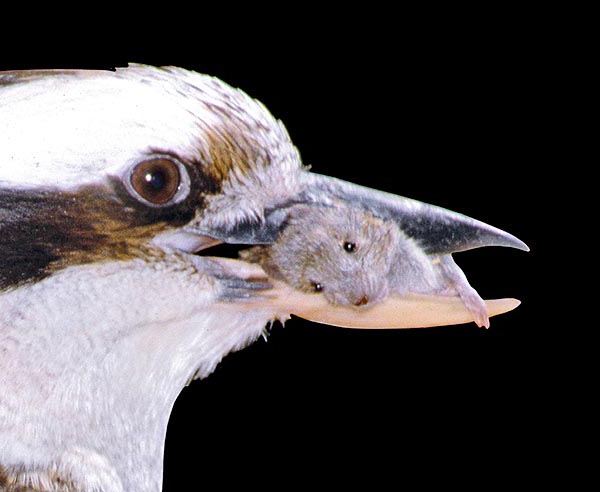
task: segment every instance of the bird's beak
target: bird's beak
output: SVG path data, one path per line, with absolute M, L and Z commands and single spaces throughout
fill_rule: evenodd
M 502 246 L 528 251 L 527 245 L 516 237 L 499 229 L 461 214 L 413 200 L 360 186 L 337 179 L 312 173 L 305 173 L 300 193 L 288 202 L 264 211 L 264 220 L 239 224 L 234 228 L 202 231 L 207 235 L 222 242 L 242 244 L 268 244 L 274 242 L 286 221 L 289 210 L 298 204 L 341 205 L 363 209 L 385 220 L 394 220 L 405 233 L 419 244 L 427 254 L 437 256 L 487 246 Z M 407 328 L 448 325 L 473 321 L 473 317 L 457 297 L 413 295 L 405 296 L 391 296 L 385 301 L 370 308 L 358 310 L 350 308 L 330 305 L 321 296 L 301 293 L 280 282 L 274 282 L 274 287 L 268 300 L 274 307 L 313 321 L 339 326 L 359 328 Z M 517 307 L 521 302 L 513 298 L 486 301 L 489 316 L 501 314 Z M 248 277 L 258 274 L 250 268 Z
M 217 241 L 232 244 L 270 244 L 274 242 L 285 225 L 290 210 L 299 204 L 330 205 L 342 205 L 366 210 L 385 220 L 394 220 L 404 233 L 418 242 L 425 252 L 432 255 L 442 255 L 487 246 L 504 246 L 529 251 L 528 246 L 516 237 L 497 228 L 464 215 L 418 201 L 368 188 L 334 178 L 313 173 L 304 173 L 299 193 L 286 201 L 265 209 L 262 218 L 253 220 L 246 220 L 228 227 L 195 228 L 194 232 L 199 232 Z

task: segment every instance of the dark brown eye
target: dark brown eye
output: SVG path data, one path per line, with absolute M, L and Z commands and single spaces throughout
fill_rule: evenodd
M 317 282 L 313 282 L 312 285 L 314 291 L 316 292 L 320 292 L 323 290 L 323 286 L 321 283 Z
M 135 167 L 131 175 L 131 184 L 134 190 L 144 199 L 153 204 L 162 205 L 168 202 L 174 197 L 178 190 L 181 179 L 178 165 L 174 162 L 165 158 L 159 158 L 142 162 Z
M 344 250 L 349 253 L 352 253 L 356 251 L 356 244 L 351 242 L 344 242 L 343 245 Z

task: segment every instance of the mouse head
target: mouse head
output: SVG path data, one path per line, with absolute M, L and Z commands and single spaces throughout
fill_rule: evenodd
M 367 212 L 346 207 L 300 206 L 290 215 L 288 225 L 273 246 L 272 257 L 288 283 L 305 292 L 321 293 L 331 304 L 354 306 L 368 306 L 385 299 L 388 293 L 388 275 L 398 239 L 399 231 L 393 221 L 384 221 Z

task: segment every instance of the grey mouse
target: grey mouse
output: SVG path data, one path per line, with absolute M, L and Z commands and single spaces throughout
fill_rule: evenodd
M 287 224 L 273 245 L 256 246 L 240 252 L 240 259 L 258 264 L 272 277 L 285 282 L 295 288 L 308 293 L 321 293 L 330 304 L 346 306 L 366 307 L 385 300 L 391 292 L 404 296 L 410 293 L 451 296 L 459 295 L 479 326 L 489 326 L 485 303 L 469 284 L 463 272 L 456 264 L 450 255 L 436 256 L 427 255 L 417 242 L 407 236 L 394 221 L 381 219 L 369 212 L 345 206 L 320 206 L 300 205 L 290 211 Z

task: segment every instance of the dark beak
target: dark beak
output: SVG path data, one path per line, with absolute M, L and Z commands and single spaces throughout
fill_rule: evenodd
M 302 188 L 297 197 L 272 209 L 264 210 L 265 221 L 243 222 L 229 229 L 212 229 L 201 232 L 224 243 L 239 244 L 270 244 L 276 239 L 287 218 L 289 210 L 297 204 L 333 205 L 337 204 L 364 209 L 385 220 L 393 219 L 405 234 L 417 241 L 428 255 L 442 255 L 487 246 L 503 246 L 529 251 L 526 244 L 514 236 L 485 223 L 446 209 L 403 197 L 360 186 L 334 178 L 313 173 L 304 173 Z

